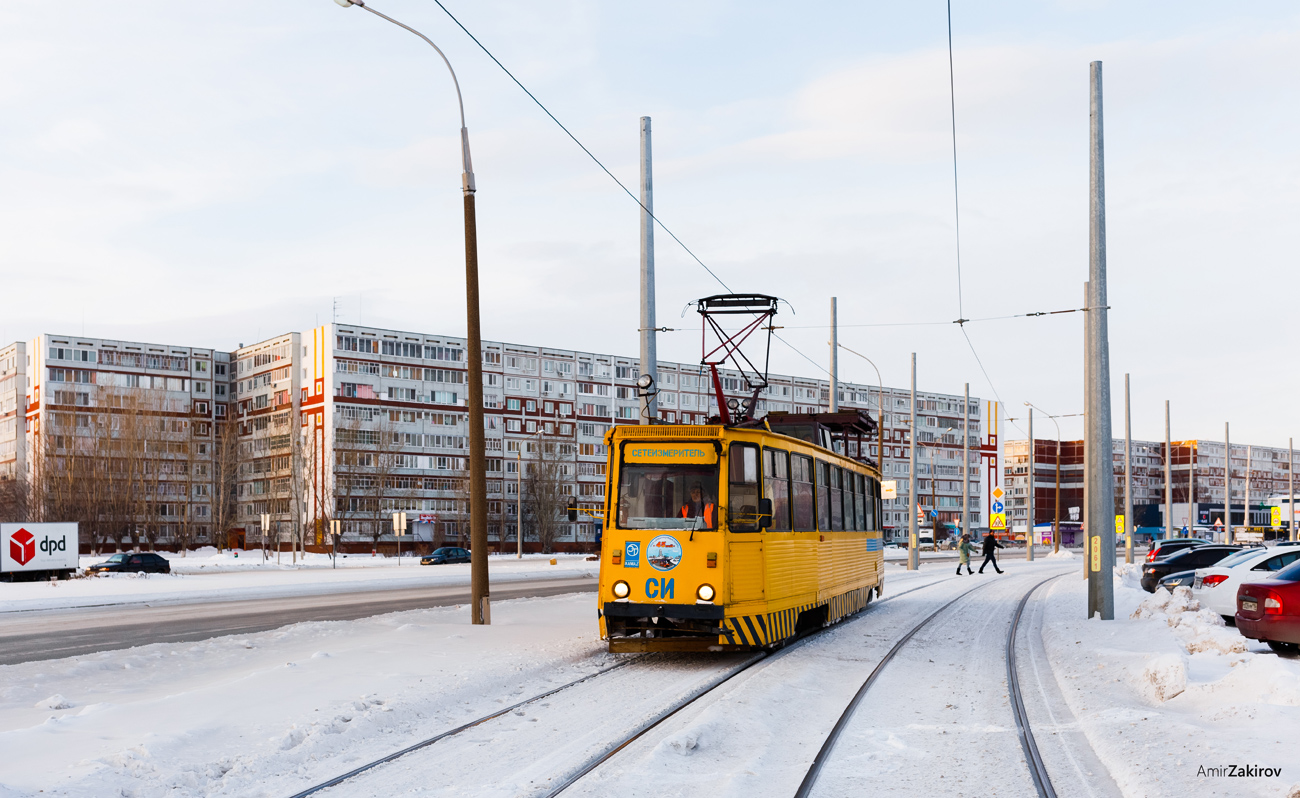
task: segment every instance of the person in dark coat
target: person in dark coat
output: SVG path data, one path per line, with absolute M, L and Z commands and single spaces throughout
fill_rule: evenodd
M 992 564 L 996 572 L 1000 574 L 1003 573 L 998 566 L 995 555 L 996 549 L 1005 547 L 996 538 L 992 532 L 988 532 L 982 543 L 982 549 L 985 559 L 978 572 L 983 573 L 985 566 Z

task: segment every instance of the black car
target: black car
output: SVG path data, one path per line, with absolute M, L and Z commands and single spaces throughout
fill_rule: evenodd
M 1183 549 L 1170 556 L 1144 564 L 1141 585 L 1148 593 L 1154 593 L 1159 582 L 1168 575 L 1208 567 L 1215 564 L 1234 552 L 1241 550 L 1241 546 L 1216 544 L 1206 544 Z
M 150 573 L 170 573 L 170 564 L 166 559 L 155 553 L 142 552 L 138 553 L 118 553 L 113 555 L 106 561 L 88 567 L 87 573 L 141 572 Z
M 1158 586 L 1166 589 L 1171 592 L 1178 587 L 1185 587 L 1192 588 L 1195 577 L 1195 570 L 1189 570 L 1170 574 L 1159 580 Z
M 1146 562 L 1152 562 L 1158 559 L 1168 557 L 1187 548 L 1197 546 L 1206 545 L 1207 541 L 1196 538 L 1175 538 L 1154 542 L 1146 557 Z
M 467 549 L 456 547 L 441 547 L 436 549 L 429 555 L 420 559 L 420 565 L 426 565 L 460 563 L 470 563 L 470 553 Z

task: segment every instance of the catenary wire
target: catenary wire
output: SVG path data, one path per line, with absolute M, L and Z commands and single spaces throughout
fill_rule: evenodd
M 446 7 L 440 0 L 433 0 L 461 30 L 500 68 L 533 102 L 567 134 L 599 168 L 603 171 L 666 233 L 699 265 L 725 289 L 732 293 L 731 288 L 685 244 L 615 176 L 558 118 L 497 59 Z
M 961 265 L 960 226 L 957 145 L 955 117 L 955 85 L 953 59 L 951 7 L 951 0 L 947 1 L 948 50 L 950 73 L 950 104 L 952 136 L 954 192 L 954 211 L 956 255 L 957 295 L 959 310 L 957 324 L 964 324 L 964 318 Z

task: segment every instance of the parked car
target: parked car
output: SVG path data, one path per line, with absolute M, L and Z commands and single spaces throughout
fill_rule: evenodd
M 1243 636 L 1265 642 L 1275 651 L 1281 653 L 1300 653 L 1300 562 L 1295 562 L 1264 580 L 1244 583 L 1238 588 L 1237 596 L 1236 625 Z
M 1191 587 L 1196 574 L 1196 570 L 1189 570 L 1170 574 L 1159 580 L 1158 587 L 1165 588 L 1171 592 L 1178 587 Z
M 1278 541 L 1274 546 L 1281 547 L 1295 547 L 1300 546 L 1300 540 L 1293 541 L 1289 540 L 1285 540 L 1283 541 Z
M 166 559 L 155 553 L 145 552 L 131 553 L 115 553 L 106 561 L 92 565 L 87 568 L 88 573 L 140 572 L 151 573 L 170 573 L 170 564 Z
M 1144 564 L 1141 585 L 1146 592 L 1154 593 L 1159 581 L 1170 574 L 1214 565 L 1234 552 L 1240 551 L 1242 547 L 1217 544 L 1205 544 L 1185 548 L 1169 556 Z
M 1154 542 L 1146 557 L 1146 562 L 1152 562 L 1157 559 L 1170 556 L 1178 551 L 1195 546 L 1206 545 L 1207 541 L 1196 538 L 1177 538 Z
M 1232 624 L 1237 608 L 1236 597 L 1239 586 L 1244 582 L 1258 580 L 1282 569 L 1300 559 L 1300 548 L 1288 547 L 1280 551 L 1276 548 L 1251 547 L 1233 554 L 1210 567 L 1195 570 L 1195 581 L 1191 586 L 1194 595 L 1203 607 L 1210 609 L 1224 617 L 1226 622 Z
M 456 547 L 441 547 L 434 550 L 431 554 L 420 559 L 420 565 L 427 565 L 459 563 L 470 563 L 470 553 L 467 549 Z

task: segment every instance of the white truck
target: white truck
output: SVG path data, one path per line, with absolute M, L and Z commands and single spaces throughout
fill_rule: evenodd
M 78 523 L 5 523 L 0 525 L 0 581 L 22 581 L 43 580 L 55 577 L 66 579 L 78 571 L 79 549 Z

